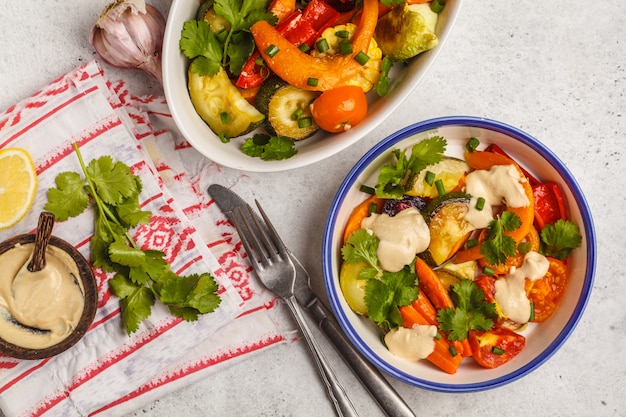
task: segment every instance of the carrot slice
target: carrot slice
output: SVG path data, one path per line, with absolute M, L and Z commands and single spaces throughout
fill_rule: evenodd
M 443 337 L 435 340 L 435 346 L 434 350 L 426 359 L 433 364 L 448 374 L 455 374 L 463 358 L 463 356 L 459 354 L 453 356 L 450 350 L 450 343 Z M 400 307 L 400 312 L 403 318 L 405 328 L 411 328 L 414 324 L 427 325 L 433 324 L 411 305 L 410 305 Z
M 448 292 L 439 278 L 426 262 L 420 258 L 416 258 L 416 272 L 418 277 L 420 292 L 424 293 L 432 303 L 435 309 L 455 308 Z M 464 356 L 471 356 L 471 349 L 468 340 L 466 339 L 462 341 L 451 341 L 458 353 Z
M 345 245 L 349 236 L 355 231 L 361 228 L 361 223 L 363 219 L 369 216 L 370 212 L 370 207 L 372 204 L 376 204 L 380 210 L 382 206 L 383 199 L 382 199 L 373 195 L 367 199 L 354 208 L 347 222 L 344 232 L 343 241 Z

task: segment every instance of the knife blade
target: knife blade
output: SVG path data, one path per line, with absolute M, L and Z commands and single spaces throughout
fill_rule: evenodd
M 294 288 L 295 297 L 311 316 L 325 335 L 331 342 L 347 364 L 386 415 L 396 417 L 415 417 L 415 415 L 406 403 L 389 383 L 377 368 L 360 353 L 349 340 L 332 314 L 315 293 L 310 286 L 310 276 L 299 260 L 287 249 L 296 269 L 296 284 Z M 230 221 L 234 210 L 240 207 L 245 207 L 249 204 L 233 191 L 219 184 L 213 184 L 208 187 L 207 192 Z M 252 216 L 247 210 L 243 210 L 246 214 Z M 254 221 L 251 217 L 248 221 Z

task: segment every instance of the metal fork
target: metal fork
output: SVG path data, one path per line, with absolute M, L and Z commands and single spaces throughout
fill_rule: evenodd
M 316 341 L 304 317 L 302 309 L 294 294 L 294 286 L 296 278 L 296 269 L 284 244 L 259 203 L 255 201 L 265 224 L 261 223 L 253 213 L 252 208 L 246 204 L 248 214 L 244 213 L 244 209 L 240 207 L 234 210 L 231 221 L 235 227 L 257 275 L 264 286 L 284 299 L 304 336 L 306 343 L 315 362 L 320 375 L 326 387 L 327 393 L 335 408 L 338 416 L 359 416 Z

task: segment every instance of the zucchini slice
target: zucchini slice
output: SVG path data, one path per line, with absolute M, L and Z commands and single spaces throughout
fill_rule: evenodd
M 422 213 L 429 228 L 431 240 L 428 248 L 423 258 L 428 262 L 436 266 L 440 265 L 453 256 L 464 244 L 474 229 L 472 225 L 463 218 L 469 209 L 470 195 L 463 193 L 450 193 L 439 197 L 431 201 L 426 207 Z
M 446 193 L 450 193 L 458 186 L 459 182 L 470 169 L 464 160 L 452 157 L 444 157 L 443 160 L 422 170 L 421 172 L 408 178 L 406 188 L 409 195 L 431 198 L 437 198 L 439 195 L 435 183 L 438 180 L 442 180 L 443 185 Z M 426 176 L 429 171 L 435 175 L 431 186 L 426 180 Z
M 301 140 L 309 137 L 320 129 L 313 121 L 310 109 L 310 103 L 321 94 L 320 92 L 303 90 L 289 84 L 277 77 L 271 77 L 260 87 L 255 103 L 260 112 L 266 115 L 266 129 L 271 135 L 284 136 L 296 140 Z
M 246 134 L 259 127 L 266 117 L 247 101 L 242 96 L 238 89 L 233 85 L 224 69 L 220 70 L 215 76 L 203 76 L 188 70 L 188 86 L 191 100 L 200 117 L 208 124 L 212 131 L 222 137 L 232 138 Z

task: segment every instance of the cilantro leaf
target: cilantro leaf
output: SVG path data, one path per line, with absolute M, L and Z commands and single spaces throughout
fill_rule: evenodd
M 376 187 L 376 196 L 384 198 L 402 198 L 406 191 L 404 183 L 408 177 L 416 175 L 428 166 L 435 164 L 443 160 L 443 156 L 448 142 L 442 136 L 435 136 L 426 139 L 414 145 L 411 150 L 411 155 L 407 156 L 405 151 L 397 149 L 393 150 L 392 152 L 396 159 L 396 163 L 386 164 L 381 167 Z
M 578 226 L 573 221 L 560 219 L 553 224 L 547 225 L 541 230 L 542 250 L 544 255 L 556 258 L 562 260 L 566 258 L 572 250 L 581 245 L 582 239 Z
M 462 340 L 466 339 L 470 330 L 476 330 L 485 331 L 491 329 L 494 324 L 493 320 L 498 316 L 495 304 L 485 300 L 484 295 L 484 291 L 477 286 L 476 283 L 469 279 L 462 279 L 450 288 L 450 296 L 456 308 L 449 307 L 438 310 L 438 321 L 440 326 L 440 330 L 448 333 L 448 340 Z
M 377 250 L 379 244 L 379 240 L 375 235 L 371 234 L 365 229 L 358 229 L 349 236 L 345 244 L 341 249 L 343 260 L 347 263 L 356 263 L 360 261 L 365 261 L 373 271 L 368 277 L 373 277 L 384 272 L 383 271 L 378 264 Z
M 55 179 L 56 188 L 49 188 L 47 196 L 49 201 L 44 205 L 44 209 L 53 213 L 57 221 L 64 221 L 71 217 L 79 216 L 89 205 L 89 197 L 87 193 L 84 189 L 84 182 L 78 173 L 72 172 L 65 172 L 59 174 Z
M 237 42 L 232 42 L 228 47 L 226 51 L 228 58 L 229 71 L 234 75 L 237 76 L 241 73 L 242 68 L 254 51 L 255 47 L 254 39 L 250 32 L 244 31 L 238 33 L 241 35 L 237 37 Z
M 268 1 L 264 0 L 216 0 L 214 4 L 214 9 L 217 14 L 225 18 L 231 25 L 231 32 L 245 30 L 249 30 L 253 24 L 260 20 L 266 20 L 272 24 L 278 20 L 272 13 L 267 11 Z
M 86 174 L 93 185 L 100 199 L 106 203 L 114 205 L 120 204 L 127 198 L 136 195 L 139 189 L 135 177 L 131 172 L 129 167 L 121 162 L 114 163 L 110 156 L 103 156 L 96 160 L 92 160 L 86 168 Z
M 417 276 L 412 267 L 407 264 L 401 271 L 393 272 L 384 271 L 380 279 L 374 278 L 368 280 L 365 289 L 365 295 L 364 300 L 367 307 L 367 316 L 380 326 L 385 331 L 402 325 L 403 320 L 399 310 L 400 306 L 408 305 L 416 299 L 418 294 L 417 283 Z
M 480 252 L 484 255 L 487 262 L 494 265 L 505 263 L 508 257 L 516 255 L 516 241 L 504 233 L 506 231 L 511 232 L 521 226 L 521 219 L 515 214 L 509 211 L 505 211 L 490 222 L 487 228 L 487 235 L 486 239 L 482 244 Z
M 242 147 L 242 151 L 247 155 L 251 157 L 259 157 L 263 160 L 267 161 L 272 160 L 280 160 L 287 159 L 297 154 L 297 149 L 295 149 L 295 144 L 293 140 L 287 137 L 279 136 L 270 137 L 269 135 L 261 134 L 256 134 L 251 138 L 247 138 Z
M 191 71 L 203 76 L 211 76 L 217 74 L 220 70 L 223 57 L 223 47 L 211 29 L 209 24 L 203 20 L 191 20 L 184 23 L 179 44 L 181 50 L 186 57 L 193 60 L 190 66 Z

